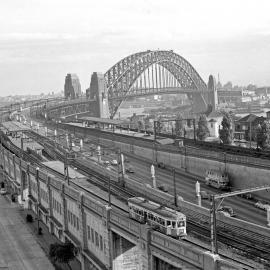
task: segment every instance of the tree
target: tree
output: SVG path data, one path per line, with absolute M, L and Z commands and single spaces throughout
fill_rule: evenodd
M 269 121 L 264 121 L 261 125 L 259 124 L 256 130 L 256 136 L 257 144 L 260 148 L 264 149 L 269 148 L 270 144 L 270 125 Z
M 66 263 L 70 269 L 72 269 L 68 262 L 72 261 L 75 258 L 78 252 L 78 249 L 70 242 L 68 242 L 63 244 L 61 243 L 55 243 L 50 245 L 49 256 L 53 261 L 53 262 Z
M 143 130 L 145 130 L 145 124 L 143 119 L 142 119 L 137 122 L 138 130 L 139 132 Z
M 156 121 L 156 131 L 157 135 L 158 133 L 162 133 L 160 132 L 162 131 L 164 127 L 164 123 L 162 122 L 162 118 L 160 115 Z
M 207 124 L 207 120 L 205 115 L 201 115 L 199 119 L 198 124 L 197 135 L 198 139 L 202 141 L 206 139 L 210 134 Z
M 175 127 L 175 132 L 177 137 L 183 137 L 184 135 L 184 131 L 185 133 L 184 127 L 183 118 L 181 114 L 178 114 L 176 118 Z
M 219 130 L 219 135 L 221 140 L 223 144 L 231 144 L 233 142 L 234 134 L 232 124 L 232 119 L 230 114 L 229 113 L 225 113 L 221 124 L 222 125 L 222 129 Z

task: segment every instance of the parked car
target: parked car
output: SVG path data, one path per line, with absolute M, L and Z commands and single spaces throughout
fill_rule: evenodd
M 0 194 L 3 195 L 5 195 L 7 192 L 6 188 L 1 188 L 0 190 Z
M 210 194 L 205 191 L 200 191 L 201 199 L 205 199 L 208 200 L 209 199 L 210 201 L 211 195 L 212 194 Z
M 131 167 L 126 168 L 126 172 L 129 173 L 134 173 L 134 171 L 133 167 L 129 166 Z
M 226 216 L 231 217 L 237 216 L 236 215 L 233 209 L 231 208 L 233 207 L 227 206 L 222 206 L 218 209 L 216 210 L 219 212 L 220 212 Z
M 159 168 L 163 168 L 164 169 L 165 168 L 165 164 L 162 162 L 158 162 L 157 165 Z
M 257 207 L 258 208 L 266 211 L 269 206 L 270 208 L 270 205 L 266 203 L 259 201 L 255 203 L 255 207 Z
M 252 193 L 246 193 L 242 194 L 240 194 L 237 196 L 250 200 L 254 199 L 253 198 L 253 197 Z
M 116 166 L 118 165 L 118 163 L 116 159 L 112 159 L 114 160 L 111 160 L 111 165 Z
M 84 138 L 84 143 L 90 143 L 92 141 L 88 138 L 86 138 L 85 140 Z
M 164 192 L 168 192 L 168 186 L 164 184 L 160 186 L 158 186 L 158 189 Z
M 106 166 L 109 166 L 110 164 L 110 162 L 109 161 L 105 161 L 102 163 Z

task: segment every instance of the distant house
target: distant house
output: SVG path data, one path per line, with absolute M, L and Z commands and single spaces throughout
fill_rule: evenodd
M 243 117 L 235 122 L 235 139 L 239 139 L 240 140 L 244 139 L 249 141 L 251 136 L 251 140 L 255 140 L 256 136 L 256 131 L 258 124 L 262 124 L 265 119 L 266 121 L 266 118 L 262 116 L 260 116 L 260 117 L 254 114 L 248 114 L 247 116 Z M 270 112 L 269 111 L 267 115 L 270 116 Z
M 219 111 L 212 111 L 207 117 L 208 124 L 208 128 L 210 133 L 210 137 L 214 137 L 218 138 L 219 136 L 219 128 L 221 124 L 223 117 L 223 113 Z

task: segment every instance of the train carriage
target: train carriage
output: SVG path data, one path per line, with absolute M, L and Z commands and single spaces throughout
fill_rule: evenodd
M 182 213 L 166 207 L 164 207 L 156 203 L 147 200 L 141 197 L 135 197 L 128 199 L 129 213 L 130 217 L 142 223 L 148 223 L 152 227 L 167 235 L 177 238 L 182 238 L 186 236 L 186 216 Z

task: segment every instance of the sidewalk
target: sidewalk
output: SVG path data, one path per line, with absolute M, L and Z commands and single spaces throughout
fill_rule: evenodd
M 46 255 L 37 242 L 36 237 L 34 237 L 32 233 L 26 224 L 25 220 L 23 220 L 19 214 L 20 210 L 18 204 L 10 202 L 8 195 L 0 195 L 0 264 L 0 269 L 19 270 L 51 270 L 55 269 L 52 264 L 46 256 Z
M 40 221 L 39 220 L 39 225 L 42 229 L 42 235 L 38 235 L 38 227 L 37 220 L 36 216 L 34 212 L 30 210 L 29 210 L 24 209 L 19 211 L 20 216 L 22 220 L 26 221 L 26 215 L 30 213 L 33 217 L 34 221 L 31 223 L 26 223 L 26 227 L 27 225 L 29 232 L 30 230 L 32 234 L 35 238 L 39 245 L 48 257 L 50 244 L 56 243 L 62 243 L 56 237 L 49 232 L 47 227 Z M 70 263 L 72 270 L 79 270 L 81 269 L 80 264 L 80 262 L 76 259 L 70 262 Z M 54 265 L 56 270 L 70 270 L 70 269 L 67 265 L 63 264 L 56 264 L 58 265 Z

